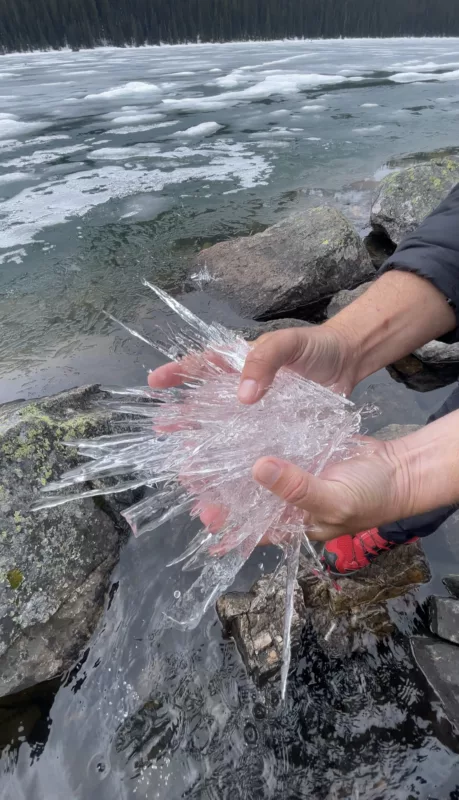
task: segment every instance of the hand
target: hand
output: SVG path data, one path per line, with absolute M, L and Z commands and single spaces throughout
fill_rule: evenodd
M 257 461 L 253 469 L 253 477 L 262 485 L 287 502 L 297 506 L 305 512 L 305 524 L 308 537 L 312 540 L 327 541 L 345 534 L 352 534 L 412 515 L 416 512 L 416 495 L 414 489 L 417 471 L 406 469 L 405 450 L 402 439 L 395 442 L 384 442 L 362 436 L 362 454 L 341 462 L 327 466 L 318 478 L 294 465 L 276 458 L 262 458 Z
M 344 330 L 330 322 L 319 326 L 288 329 L 265 334 L 257 339 L 247 358 L 242 374 L 238 397 L 241 402 L 251 404 L 259 400 L 267 391 L 279 369 L 285 367 L 304 377 L 348 395 L 356 385 L 358 359 L 355 347 L 351 347 Z

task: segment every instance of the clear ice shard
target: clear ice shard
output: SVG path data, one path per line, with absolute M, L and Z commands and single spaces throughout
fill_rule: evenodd
M 267 535 L 282 549 L 282 560 L 286 565 L 286 598 L 281 689 L 284 697 L 290 661 L 290 626 L 300 549 L 304 550 L 312 569 L 320 568 L 316 553 L 306 538 L 302 512 L 262 488 L 252 479 L 252 467 L 260 456 L 279 456 L 317 475 L 331 462 L 355 455 L 355 435 L 360 431 L 361 413 L 349 400 L 288 370 L 280 370 L 264 399 L 252 406 L 241 405 L 236 397 L 240 374 L 250 347 L 243 339 L 218 323 L 206 324 L 167 293 L 145 281 L 146 285 L 187 324 L 170 333 L 167 343 L 159 342 L 156 349 L 173 359 L 184 353 L 180 366 L 181 386 L 161 390 L 142 387 L 108 389 L 110 409 L 121 414 L 119 431 L 113 435 L 73 443 L 87 460 L 48 486 L 36 509 L 58 505 L 76 498 L 123 491 L 140 486 L 148 487 L 146 497 L 123 513 L 136 536 L 159 528 L 166 521 L 186 511 L 197 518 L 207 506 L 220 508 L 220 527 L 217 534 L 203 528 L 174 563 L 182 563 L 182 569 L 191 575 L 188 591 L 175 593 L 166 617 L 181 628 L 195 628 L 208 608 L 230 587 L 240 569 Z M 146 338 L 125 326 L 127 330 L 147 342 Z

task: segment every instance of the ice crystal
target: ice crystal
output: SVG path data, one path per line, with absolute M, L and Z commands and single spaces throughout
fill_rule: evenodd
M 361 423 L 361 412 L 347 399 L 288 370 L 280 370 L 264 399 L 250 407 L 237 401 L 238 382 L 250 346 L 242 338 L 218 323 L 206 324 L 165 292 L 144 281 L 188 326 L 170 334 L 168 343 L 149 342 L 144 336 L 124 326 L 132 334 L 151 344 L 172 359 L 185 355 L 181 363 L 183 381 L 180 387 L 157 390 L 146 387 L 109 389 L 111 410 L 132 421 L 113 435 L 72 442 L 89 461 L 63 475 L 59 481 L 46 487 L 47 495 L 36 508 L 52 507 L 73 499 L 123 491 L 141 486 L 148 487 L 144 498 L 123 513 L 136 536 L 153 531 L 185 511 L 196 518 L 209 506 L 221 508 L 221 528 L 215 533 L 203 527 L 174 564 L 183 562 L 183 570 L 199 573 L 186 592 L 176 592 L 167 616 L 180 627 L 194 628 L 206 611 L 233 583 L 235 576 L 257 547 L 267 536 L 283 551 L 279 566 L 286 564 L 286 596 L 281 685 L 284 696 L 290 659 L 290 628 L 300 551 L 302 547 L 313 568 L 318 566 L 316 553 L 306 536 L 302 512 L 279 499 L 252 480 L 252 468 L 257 459 L 267 455 L 281 457 L 316 475 L 329 463 L 346 457 Z M 98 488 L 85 488 L 84 483 L 96 481 Z M 82 491 L 67 493 L 80 483 Z

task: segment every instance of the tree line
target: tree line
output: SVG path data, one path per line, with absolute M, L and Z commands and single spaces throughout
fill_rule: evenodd
M 455 0 L 341 0 L 115 0 L 0 0 L 0 51 L 4 52 L 65 47 L 91 47 L 107 44 L 119 46 L 203 41 L 207 42 L 220 41 L 298 37 L 313 38 L 459 35 L 459 3 Z

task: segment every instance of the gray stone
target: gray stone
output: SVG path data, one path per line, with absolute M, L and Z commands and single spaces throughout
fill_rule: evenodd
M 253 318 L 280 314 L 314 305 L 344 288 L 352 288 L 374 275 L 374 269 L 361 239 L 343 215 L 332 207 L 319 207 L 310 209 L 284 220 L 256 235 L 219 243 L 201 252 L 192 268 L 194 272 L 205 269 L 212 277 L 206 287 L 208 292 L 222 295 L 244 315 Z
M 330 319 L 343 309 L 349 305 L 364 293 L 372 283 L 372 280 L 364 283 L 352 290 L 345 289 L 338 292 L 332 299 L 327 307 L 327 318 Z
M 249 673 L 260 682 L 279 671 L 281 662 L 284 616 L 286 571 L 283 567 L 273 581 L 271 574 L 258 580 L 248 593 L 229 593 L 221 597 L 217 602 L 217 612 L 227 634 L 234 638 Z M 305 608 L 301 589 L 297 583 L 295 591 L 294 612 L 291 629 L 292 653 L 298 649 L 305 616 Z
M 443 578 L 443 583 L 452 597 L 459 599 L 459 575 L 450 575 Z
M 440 699 L 444 707 L 446 715 L 453 724 L 459 727 L 459 648 L 455 645 L 436 639 L 429 639 L 422 637 L 413 637 L 411 641 L 412 652 L 416 662 L 432 688 Z
M 415 229 L 427 215 L 431 213 L 459 181 L 459 163 L 450 159 L 439 159 L 426 164 L 417 165 L 390 174 L 382 180 L 373 203 L 371 215 L 371 222 L 375 231 L 385 233 L 395 244 L 399 244 L 404 236 Z
M 272 320 L 265 322 L 258 322 L 254 321 L 252 325 L 238 329 L 232 329 L 248 341 L 252 341 L 264 334 L 267 333 L 290 328 L 311 327 L 312 323 L 293 318 L 280 318 L 282 319 Z
M 425 364 L 436 365 L 454 364 L 459 363 L 459 343 L 447 344 L 439 341 L 433 340 L 415 351 L 414 355 Z
M 292 653 L 298 648 L 304 623 L 310 622 L 326 648 L 341 656 L 347 655 L 358 647 L 363 635 L 369 633 L 381 639 L 393 632 L 394 626 L 387 604 L 388 600 L 402 596 L 420 584 L 430 581 L 430 571 L 420 543 L 414 543 L 398 550 L 383 554 L 369 567 L 352 576 L 335 581 L 327 579 L 312 569 L 307 559 L 301 559 L 295 595 L 295 612 L 292 630 Z M 285 567 L 274 580 L 269 575 L 257 581 L 248 593 L 228 593 L 217 601 L 217 611 L 227 633 L 233 636 L 249 673 L 259 682 L 280 671 L 285 601 Z
M 459 601 L 451 597 L 444 598 L 442 597 L 433 596 L 429 598 L 429 612 L 430 628 L 432 632 L 441 638 L 459 645 Z
M 84 387 L 36 402 L 8 404 L 0 409 L 0 696 L 12 693 L 55 676 L 72 665 L 94 629 L 102 608 L 111 570 L 117 561 L 121 538 L 127 532 L 120 516 L 116 522 L 115 506 L 100 500 L 86 499 L 38 512 L 31 512 L 31 505 L 38 499 L 41 488 L 77 463 L 75 451 L 63 445 L 64 440 L 111 433 L 111 411 L 93 405 L 102 396 L 96 387 Z
M 383 441 L 388 441 L 406 436 L 420 429 L 422 426 L 415 424 L 390 424 L 373 433 L 373 437 Z

